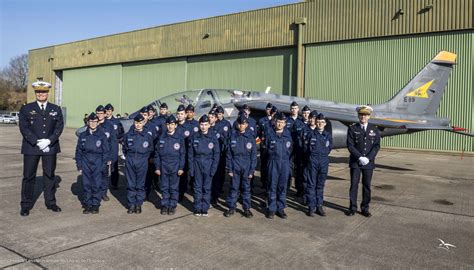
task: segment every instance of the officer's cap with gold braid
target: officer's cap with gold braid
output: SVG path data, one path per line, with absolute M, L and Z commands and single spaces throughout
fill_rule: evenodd
M 51 87 L 51 85 L 50 83 L 39 80 L 39 81 L 32 83 L 32 88 L 33 86 L 34 91 L 49 91 Z
M 367 115 L 371 115 L 373 111 L 373 108 L 369 106 L 365 105 L 364 105 L 357 107 L 356 110 L 358 114 Z

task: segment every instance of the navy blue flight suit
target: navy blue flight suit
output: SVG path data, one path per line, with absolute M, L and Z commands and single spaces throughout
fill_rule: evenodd
M 121 141 L 122 141 L 124 134 L 124 130 L 123 126 L 118 118 L 117 118 L 113 116 L 109 119 L 104 120 L 106 121 L 110 121 L 112 124 L 114 128 L 115 134 L 116 132 L 117 142 L 117 157 L 114 157 L 113 160 L 111 178 L 111 184 L 114 188 L 118 186 L 119 177 L 118 158 L 118 146 Z
M 380 148 L 380 132 L 376 126 L 369 123 L 365 132 L 360 123 L 356 123 L 349 126 L 347 137 L 347 146 L 350 153 L 349 165 L 351 178 L 350 195 L 350 210 L 357 211 L 357 204 L 358 186 L 360 179 L 361 172 L 362 174 L 363 191 L 362 193 L 363 199 L 361 205 L 361 209 L 363 212 L 369 210 L 369 205 L 371 197 L 371 180 L 374 168 L 375 168 L 375 158 Z M 370 161 L 367 165 L 363 166 L 359 164 L 359 157 L 367 157 Z
M 304 129 L 308 127 L 300 117 L 295 120 L 293 118 L 289 117 L 287 121 L 292 122 L 291 126 L 289 127 L 292 134 L 294 145 L 294 158 L 293 162 L 294 162 L 295 181 L 295 185 L 298 195 L 303 195 L 305 190 L 305 181 L 304 176 L 305 164 L 309 164 L 304 154 L 303 145 L 304 134 Z
M 188 150 L 189 146 L 189 141 L 193 134 L 198 132 L 199 130 L 199 125 L 198 121 L 194 120 L 189 120 L 185 121 L 185 123 L 181 125 L 177 125 L 182 127 L 185 146 L 185 157 L 187 157 Z M 189 177 L 188 173 L 189 169 L 189 163 L 187 158 L 185 158 L 184 173 L 180 176 L 179 183 L 179 201 L 180 201 L 184 198 L 184 194 L 186 193 L 189 181 Z
M 293 141 L 290 132 L 285 128 L 282 134 L 278 135 L 272 127 L 268 132 L 265 141 L 268 157 L 267 169 L 268 173 L 268 186 L 267 191 L 268 195 L 268 211 L 273 213 L 283 211 L 286 205 L 287 181 L 291 174 L 291 167 L 290 162 L 292 151 L 292 147 Z
M 214 132 L 210 131 L 206 134 L 199 132 L 194 134 L 191 138 L 188 154 L 189 166 L 189 173 L 191 177 L 194 177 L 194 206 L 196 212 L 203 213 L 207 213 L 210 203 L 212 178 L 216 172 L 218 167 L 220 151 L 219 142 Z
M 310 211 L 314 211 L 318 207 L 323 205 L 324 198 L 323 197 L 325 182 L 327 177 L 329 164 L 329 153 L 331 152 L 333 143 L 331 134 L 326 131 L 319 132 L 316 128 L 312 130 L 308 128 L 310 131 L 304 139 L 304 149 L 308 158 L 307 170 L 308 176 L 306 190 L 307 201 Z
M 145 191 L 146 199 L 148 200 L 153 190 L 154 189 L 158 190 L 158 177 L 155 173 L 154 163 L 153 161 L 155 153 L 156 152 L 152 151 L 149 156 L 148 163 L 148 169 L 146 173 L 145 186 Z M 163 127 L 158 126 L 156 121 L 147 121 L 142 130 L 152 137 L 153 141 L 153 146 L 156 145 L 159 136 L 163 131 Z M 134 129 L 134 125 L 131 125 L 130 131 Z M 166 131 L 166 124 L 164 129 Z
M 268 161 L 268 157 L 267 153 L 265 149 L 265 135 L 267 131 L 267 129 L 271 128 L 272 124 L 270 118 L 269 120 L 268 116 L 263 116 L 265 117 L 260 118 L 258 122 L 258 133 L 257 135 L 260 139 L 260 169 L 262 188 L 263 186 L 266 190 L 267 184 L 267 170 L 266 165 Z
M 76 148 L 75 157 L 76 165 L 78 170 L 82 171 L 82 181 L 84 194 L 82 204 L 87 207 L 99 207 L 102 199 L 102 193 L 101 189 L 102 183 L 102 173 L 107 165 L 107 162 L 112 160 L 109 142 L 107 137 L 102 129 L 98 129 L 94 132 L 91 132 L 89 128 L 84 132 L 82 132 L 79 136 Z
M 21 193 L 21 208 L 29 210 L 33 207 L 33 199 L 37 168 L 40 157 L 42 161 L 44 187 L 43 185 L 44 198 L 46 206 L 56 205 L 56 200 L 55 196 L 56 190 L 55 170 L 56 166 L 56 156 L 60 151 L 59 138 L 64 128 L 63 115 L 60 107 L 54 104 L 48 102 L 43 112 L 36 101 L 25 105 L 20 109 L 19 118 L 19 128 L 23 137 L 22 141 L 21 152 L 24 156 L 24 160 L 23 175 Z M 49 152 L 42 152 L 36 145 L 38 139 L 49 139 L 51 142 L 49 146 Z
M 160 170 L 161 174 L 160 181 L 160 187 L 162 194 L 162 198 L 161 203 L 164 208 L 173 208 L 177 206 L 179 195 L 179 181 L 178 170 L 184 170 L 185 160 L 186 159 L 185 152 L 184 138 L 175 132 L 171 135 L 165 132 L 159 138 L 155 148 L 155 157 L 154 161 L 156 170 Z
M 118 140 L 117 136 L 118 132 L 115 130 L 113 125 L 111 121 L 104 120 L 104 122 L 99 125 L 97 129 L 99 129 L 105 134 L 108 139 L 109 146 L 110 150 L 110 156 L 112 160 L 112 163 L 116 162 L 118 158 Z M 106 196 L 109 188 L 109 176 L 109 166 L 105 166 L 102 174 L 103 174 L 102 180 L 101 189 L 102 196 Z M 111 169 L 112 172 L 112 168 Z
M 233 130 L 228 139 L 226 155 L 226 166 L 228 171 L 233 173 L 230 191 L 227 200 L 227 206 L 231 209 L 235 209 L 240 187 L 243 186 L 242 202 L 244 211 L 250 209 L 251 205 L 251 183 L 248 175 L 253 175 L 257 164 L 257 152 L 255 139 L 249 131 L 245 131 L 242 135 L 238 130 Z
M 226 143 L 231 131 L 231 126 L 230 122 L 225 119 L 221 120 L 217 120 L 215 125 L 213 129 L 218 137 L 220 145 L 220 153 L 219 164 L 216 173 L 213 178 L 212 183 L 211 202 L 217 202 L 218 199 L 223 190 L 223 186 L 225 181 L 226 173 L 225 174 L 226 166 Z
M 150 134 L 151 132 L 144 129 L 140 132 L 131 129 L 124 137 L 123 146 L 123 151 L 126 159 L 125 162 L 127 182 L 127 195 L 129 208 L 140 206 L 143 204 L 145 197 L 145 181 L 149 163 L 149 158 L 154 149 L 153 138 Z

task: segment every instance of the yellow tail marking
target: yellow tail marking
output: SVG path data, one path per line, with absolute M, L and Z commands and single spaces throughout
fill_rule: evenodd
M 428 94 L 427 92 L 429 88 L 433 82 L 433 79 L 422 86 L 417 88 L 414 90 L 408 93 L 406 96 L 412 97 L 425 98 L 429 98 Z

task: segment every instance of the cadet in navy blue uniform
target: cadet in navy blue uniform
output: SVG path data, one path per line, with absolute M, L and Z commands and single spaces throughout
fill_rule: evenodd
M 297 117 L 299 108 L 297 103 L 293 102 L 290 109 L 292 113 L 289 118 L 292 123 L 289 127 L 291 131 L 295 147 L 294 150 L 294 171 L 295 187 L 297 191 L 296 197 L 304 196 L 305 190 L 305 182 L 304 175 L 305 165 L 307 162 L 305 155 L 303 155 L 303 132 L 306 127 L 307 129 L 308 118 L 310 113 L 310 109 L 308 106 L 304 106 L 302 112 L 302 117 Z M 316 117 L 317 113 L 313 116 Z
M 126 212 L 130 214 L 135 213 L 141 213 L 142 209 L 141 208 L 145 198 L 145 181 L 149 163 L 150 154 L 153 150 L 153 137 L 148 132 L 144 130 L 144 125 L 145 119 L 142 114 L 138 114 L 134 119 L 134 127 L 124 136 L 123 149 L 126 160 L 125 165 L 126 169 L 127 185 L 128 211 Z
M 226 146 L 227 140 L 231 131 L 231 126 L 230 122 L 224 119 L 224 110 L 221 106 L 217 106 L 215 110 L 215 114 L 217 118 L 214 128 L 217 134 L 219 140 L 220 146 L 220 158 L 218 168 L 213 180 L 211 196 L 211 204 L 215 207 L 217 207 L 219 195 L 223 192 L 223 186 L 225 181 L 226 175 Z
M 266 108 L 266 116 L 259 119 L 257 127 L 258 132 L 258 136 L 260 139 L 260 168 L 262 188 L 267 189 L 267 170 L 266 166 L 268 161 L 268 155 L 265 148 L 265 142 L 267 130 L 272 128 L 273 122 L 272 124 L 272 119 L 277 112 L 277 108 L 270 103 L 267 103 Z
M 166 103 L 162 103 L 160 106 L 159 114 L 158 118 L 161 118 L 164 122 L 165 124 L 165 121 L 168 117 L 168 105 Z
M 98 129 L 100 129 L 104 132 L 108 139 L 110 151 L 110 155 L 112 159 L 112 163 L 116 162 L 118 158 L 118 144 L 117 133 L 112 122 L 110 121 L 106 121 L 105 115 L 106 113 L 105 106 L 99 105 L 96 109 L 96 113 L 98 120 L 99 125 Z M 109 198 L 107 194 L 109 187 L 109 178 L 113 170 L 112 165 L 108 165 L 104 167 L 103 175 L 103 179 L 101 187 L 103 201 L 109 201 Z
M 116 134 L 117 140 L 117 148 L 121 142 L 123 138 L 124 132 L 123 125 L 122 125 L 120 120 L 117 118 L 113 116 L 114 108 L 110 103 L 105 106 L 106 113 L 105 116 L 105 121 L 109 121 L 113 124 L 114 130 Z M 119 175 L 118 160 L 118 156 L 117 157 L 113 157 L 114 161 L 112 165 L 111 182 L 111 188 L 115 190 L 118 188 Z M 117 156 L 118 152 L 117 150 Z
M 267 218 L 273 219 L 275 213 L 280 217 L 284 219 L 288 217 L 284 210 L 286 206 L 286 196 L 288 179 L 291 173 L 290 170 L 291 167 L 290 162 L 292 150 L 292 139 L 290 131 L 286 127 L 286 116 L 282 113 L 277 113 L 276 118 L 275 127 L 269 130 L 265 140 L 266 147 L 268 155 L 267 172 L 268 170 L 268 186 L 267 191 L 268 193 Z
M 329 154 L 332 149 L 332 135 L 324 129 L 326 125 L 326 120 L 323 114 L 318 114 L 316 118 L 311 112 L 309 121 L 311 130 L 304 139 L 304 149 L 309 159 L 308 162 L 308 181 L 306 187 L 306 192 L 308 208 L 307 214 L 310 216 L 314 216 L 314 212 L 321 216 L 325 216 L 323 205 L 324 200 L 323 196 L 325 183 L 327 177 L 329 164 Z
M 189 166 L 189 173 L 191 177 L 194 177 L 194 216 L 207 216 L 210 203 L 212 178 L 216 172 L 219 160 L 220 151 L 218 139 L 216 138 L 215 134 L 209 131 L 209 119 L 207 115 L 203 115 L 199 120 L 200 130 L 191 137 L 188 154 Z
M 185 111 L 186 113 L 186 121 L 188 122 L 192 125 L 196 127 L 200 126 L 199 125 L 198 121 L 194 119 L 195 111 L 194 105 L 190 104 L 186 107 Z M 197 133 L 197 130 L 196 131 Z
M 62 209 L 57 205 L 55 196 L 56 190 L 55 172 L 56 164 L 56 156 L 60 151 L 59 139 L 64 127 L 62 111 L 60 107 L 47 101 L 51 84 L 41 81 L 31 84 L 35 92 L 36 101 L 25 105 L 21 109 L 19 115 L 19 125 L 20 131 L 23 137 L 21 151 L 24 156 L 23 163 L 23 175 L 21 193 L 21 216 L 28 216 L 30 211 L 34 204 L 33 199 L 37 168 L 40 159 L 42 160 L 43 176 L 44 185 L 43 190 L 46 208 L 58 213 Z
M 167 132 L 161 135 L 155 148 L 155 171 L 157 175 L 161 176 L 160 187 L 162 194 L 161 207 L 161 214 L 163 215 L 167 214 L 174 215 L 176 211 L 176 208 L 179 196 L 179 176 L 183 175 L 185 162 L 185 152 L 184 139 L 181 135 L 176 133 L 177 120 L 172 114 L 166 121 L 167 125 Z
M 102 181 L 102 172 L 104 171 L 104 167 L 111 164 L 112 160 L 108 139 L 103 131 L 98 128 L 98 119 L 95 113 L 91 113 L 88 117 L 88 127 L 86 131 L 81 133 L 78 138 L 75 155 L 76 166 L 82 177 L 84 195 L 82 203 L 84 207 L 83 214 L 97 214 L 99 211 L 100 203 L 102 199 L 102 193 L 101 189 Z
M 187 157 L 188 150 L 189 146 L 189 141 L 193 134 L 199 131 L 199 125 L 198 121 L 194 119 L 194 106 L 190 103 L 185 109 L 186 119 L 182 125 L 184 128 L 185 152 L 185 156 Z M 184 173 L 180 176 L 179 183 L 179 201 L 183 201 L 184 195 L 187 191 L 188 185 L 189 183 L 193 184 L 193 179 L 189 180 L 189 174 L 188 176 L 189 168 L 189 163 L 187 158 L 185 158 L 185 162 Z
M 247 131 L 248 121 L 245 116 L 240 116 L 237 120 L 237 130 L 232 130 L 232 131 L 228 139 L 226 155 L 226 164 L 229 176 L 232 178 L 230 191 L 227 200 L 227 205 L 229 209 L 223 214 L 227 217 L 232 216 L 235 212 L 237 199 L 241 185 L 242 187 L 242 202 L 244 211 L 243 215 L 250 219 L 253 215 L 250 210 L 251 206 L 251 182 L 257 163 L 256 145 L 254 137 Z
M 370 106 L 361 106 L 357 108 L 359 123 L 354 124 L 349 127 L 347 135 L 347 146 L 350 153 L 350 158 L 349 162 L 351 179 L 350 194 L 350 203 L 348 215 L 350 216 L 354 215 L 357 210 L 357 204 L 358 186 L 361 174 L 362 174 L 363 191 L 362 193 L 363 199 L 361 205 L 361 214 L 367 217 L 371 216 L 369 209 L 369 205 L 371 197 L 371 182 L 373 171 L 375 167 L 375 159 L 380 147 L 380 133 L 377 127 L 369 123 L 370 116 L 373 110 Z

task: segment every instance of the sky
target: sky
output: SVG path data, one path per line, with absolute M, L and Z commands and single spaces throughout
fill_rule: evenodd
M 293 3 L 302 2 L 297 0 L 146 0 L 0 0 L 0 68 L 4 68 L 12 57 L 26 53 L 28 50 L 107 35 L 163 25 L 216 16 Z

